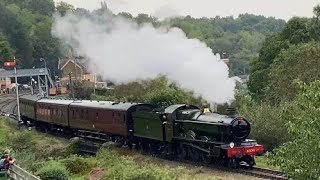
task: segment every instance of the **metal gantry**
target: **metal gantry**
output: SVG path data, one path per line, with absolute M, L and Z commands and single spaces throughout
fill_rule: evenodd
M 49 93 L 49 86 L 52 87 L 54 87 L 54 82 L 51 78 L 49 74 L 49 72 L 47 68 L 35 68 L 31 69 L 17 69 L 15 74 L 15 70 L 11 70 L 3 71 L 0 72 L 0 78 L 13 77 L 30 77 L 33 79 L 32 77 L 37 77 L 37 84 L 39 89 L 39 93 L 42 95 L 47 97 Z M 16 80 L 16 84 L 18 84 L 17 82 L 17 78 Z

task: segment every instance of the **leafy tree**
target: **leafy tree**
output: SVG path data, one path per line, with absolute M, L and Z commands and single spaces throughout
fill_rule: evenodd
M 315 16 L 317 20 L 317 22 L 318 22 L 320 15 L 320 5 L 318 5 L 314 7 L 313 10 Z
M 43 15 L 50 16 L 55 12 L 55 5 L 53 1 L 54 0 L 24 0 L 24 7 L 33 13 L 39 13 Z
M 28 32 L 24 27 L 22 23 L 12 12 L 8 11 L 6 7 L 1 2 L 0 5 L 0 31 L 7 36 L 7 38 L 10 43 L 11 47 L 15 49 L 16 51 L 16 56 L 23 66 L 27 66 L 25 67 L 31 66 L 32 60 L 32 46 L 30 38 Z
M 0 33 L 0 63 L 1 63 L 8 60 L 13 57 L 14 53 L 14 51 L 10 46 L 10 45 L 7 39 L 4 35 Z
M 179 103 L 183 103 L 197 105 L 201 107 L 204 103 L 201 98 L 194 97 L 193 93 L 184 91 L 175 85 L 174 84 L 170 84 L 167 78 L 163 76 L 153 79 L 131 82 L 126 84 L 122 84 L 114 87 L 114 90 L 109 93 L 105 100 L 110 100 L 117 101 L 115 100 L 130 102 L 142 102 L 155 104 L 159 106 L 166 106 Z
M 270 77 L 267 94 L 269 98 L 271 98 L 275 101 L 283 99 L 293 99 L 297 93 L 297 90 L 293 84 L 292 84 L 295 79 L 299 79 L 303 82 L 308 83 L 312 82 L 316 79 L 320 79 L 320 71 L 319 73 L 320 65 L 319 61 L 320 57 L 319 53 L 320 51 L 320 43 L 316 42 L 312 42 L 310 43 L 293 46 L 288 49 L 283 51 L 275 60 L 271 67 L 270 73 Z
M 268 87 L 270 68 L 274 61 L 279 55 L 282 50 L 287 49 L 293 44 L 297 44 L 304 43 L 308 42 L 315 38 L 310 35 L 310 30 L 309 26 L 310 20 L 306 18 L 291 18 L 286 25 L 282 31 L 274 34 L 266 38 L 266 40 L 263 44 L 259 54 L 259 58 L 252 62 L 251 67 L 249 85 L 249 90 L 254 94 L 256 98 L 260 99 L 264 99 L 267 95 L 266 95 Z
M 67 12 L 71 12 L 75 11 L 74 6 L 71 5 L 65 2 L 62 1 L 58 3 L 56 7 L 57 11 L 59 12 L 61 16 L 65 16 Z
M 73 97 L 73 94 L 71 93 L 74 93 L 74 98 L 79 99 L 90 99 L 90 97 L 93 91 L 93 89 L 91 86 L 90 88 L 88 84 L 87 83 L 86 85 L 84 81 L 72 81 L 72 86 L 69 87 L 69 97 Z M 72 88 L 74 89 L 71 89 Z
M 133 19 L 133 17 L 130 13 L 124 12 L 120 12 L 119 14 L 118 12 L 118 16 L 125 17 L 123 18 L 129 19 Z
M 288 174 L 290 178 L 297 179 L 318 179 L 320 176 L 320 161 L 318 157 L 320 156 L 319 149 L 320 123 L 318 119 L 320 115 L 320 81 L 318 80 L 309 84 L 298 82 L 297 84 L 299 91 L 298 97 L 291 103 L 287 103 L 282 118 L 287 122 L 286 126 L 290 134 L 294 139 L 277 149 L 270 156 L 274 165 L 280 166 L 282 170 Z

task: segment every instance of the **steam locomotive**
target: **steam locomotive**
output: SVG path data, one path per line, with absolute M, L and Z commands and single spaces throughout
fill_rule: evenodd
M 209 163 L 217 163 L 234 167 L 245 164 L 251 167 L 255 165 L 254 156 L 262 155 L 263 151 L 263 146 L 258 144 L 255 140 L 246 139 L 250 133 L 251 129 L 250 124 L 246 119 L 232 115 L 222 115 L 210 112 L 208 109 L 201 109 L 192 105 L 180 104 L 174 105 L 161 109 L 156 109 L 152 104 L 120 102 L 103 101 L 77 100 L 69 100 L 42 98 L 35 96 L 27 95 L 20 97 L 20 106 L 21 116 L 24 123 L 29 122 L 39 130 L 48 131 L 59 131 L 81 137 L 94 137 L 94 138 L 117 142 L 142 151 L 157 154 L 168 155 L 183 159 L 187 159 Z

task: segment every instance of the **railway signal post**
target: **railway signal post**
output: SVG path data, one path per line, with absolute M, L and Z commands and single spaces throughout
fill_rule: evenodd
M 16 62 L 15 57 L 13 61 L 8 61 L 3 63 L 4 68 L 5 67 L 9 67 L 7 68 L 13 67 L 14 69 L 15 78 L 16 88 L 16 93 L 17 105 L 18 121 L 20 124 L 21 120 L 20 113 L 19 98 L 19 92 L 18 88 L 17 75 Z

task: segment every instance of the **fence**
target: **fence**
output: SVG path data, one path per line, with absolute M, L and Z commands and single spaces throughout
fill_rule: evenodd
M 11 170 L 9 170 L 9 179 L 12 180 L 41 180 L 40 178 L 34 175 L 33 175 L 20 167 L 17 165 L 13 164 L 11 168 Z

